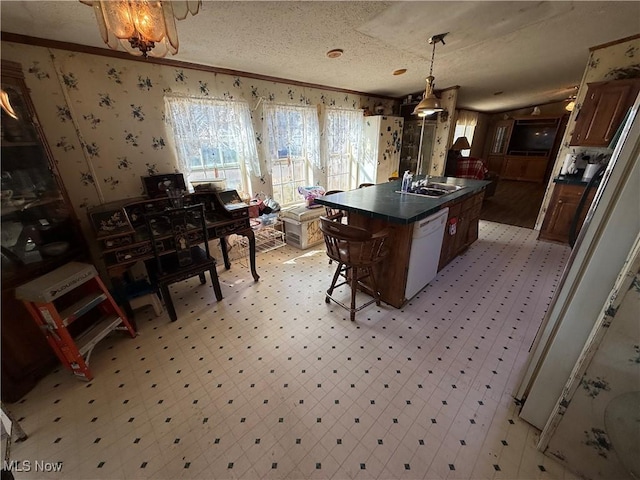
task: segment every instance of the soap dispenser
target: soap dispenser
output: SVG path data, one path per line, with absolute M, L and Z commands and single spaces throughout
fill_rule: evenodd
M 412 176 L 409 170 L 405 170 L 402 181 L 401 190 L 403 192 L 408 192 L 412 180 Z

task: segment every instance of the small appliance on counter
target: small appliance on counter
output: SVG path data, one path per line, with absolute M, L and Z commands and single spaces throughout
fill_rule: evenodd
M 607 165 L 610 155 L 604 153 L 600 153 L 588 158 L 588 162 L 585 166 L 585 169 L 581 180 L 586 182 L 592 179 L 601 167 Z
M 595 174 L 602 165 L 599 163 L 588 163 L 585 169 L 582 177 L 582 181 L 589 181 Z

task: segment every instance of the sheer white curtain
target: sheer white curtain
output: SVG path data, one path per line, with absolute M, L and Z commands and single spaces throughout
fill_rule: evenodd
M 322 148 L 327 177 L 327 189 L 349 190 L 355 188 L 357 183 L 357 170 L 364 160 L 363 149 L 363 132 L 364 116 L 362 110 L 345 109 L 334 107 L 327 107 L 325 111 Z
M 263 109 L 264 116 L 263 129 L 263 139 L 268 169 L 271 174 L 274 161 L 285 158 L 290 160 L 297 159 L 305 159 L 308 164 L 317 168 L 322 168 L 319 144 L 319 126 L 317 110 L 315 106 L 278 104 L 265 102 Z
M 208 179 L 241 175 L 243 190 L 250 191 L 246 183 L 248 174 L 260 176 L 261 172 L 249 105 L 244 101 L 222 100 L 187 96 L 167 95 L 165 99 L 165 109 L 174 137 L 180 169 L 190 179 Z
M 453 142 L 460 137 L 466 137 L 471 146 L 473 142 L 473 138 L 478 119 L 478 113 L 464 110 L 459 110 L 457 114 L 456 124 L 454 134 Z M 470 153 L 470 149 L 460 151 L 465 156 L 469 156 Z
M 455 131 L 453 141 L 459 137 L 463 136 L 466 137 L 470 144 L 472 143 L 475 127 L 477 126 L 478 118 L 478 113 L 470 111 L 463 110 L 459 110 L 457 115 Z

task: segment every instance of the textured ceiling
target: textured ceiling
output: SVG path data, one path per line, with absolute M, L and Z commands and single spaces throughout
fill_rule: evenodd
M 444 44 L 437 44 L 434 68 L 436 89 L 460 85 L 458 106 L 486 112 L 507 110 L 564 99 L 581 80 L 591 47 L 640 33 L 640 1 L 537 2 L 355 2 L 295 1 L 281 2 L 205 1 L 199 14 L 177 23 L 181 49 L 174 59 L 201 64 L 375 94 L 400 97 L 423 90 L 431 53 L 428 37 L 449 31 Z M 4 1 L 0 2 L 2 31 L 105 48 L 100 38 L 92 9 L 76 1 Z M 342 48 L 345 54 L 339 59 L 329 59 L 324 55 L 332 48 Z M 407 74 L 393 77 L 392 71 L 406 67 Z

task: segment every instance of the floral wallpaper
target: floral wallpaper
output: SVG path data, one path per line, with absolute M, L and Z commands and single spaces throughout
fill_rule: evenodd
M 576 106 L 570 115 L 558 154 L 553 169 L 552 178 L 558 175 L 561 169 L 563 161 L 567 153 L 571 153 L 575 150 L 579 151 L 580 147 L 570 147 L 569 143 L 575 127 L 575 121 L 587 93 L 587 83 L 623 78 L 623 76 L 640 77 L 640 38 L 634 39 L 592 51 L 589 58 L 576 98 Z M 554 185 L 551 180 L 547 187 L 540 212 L 536 224 L 535 229 L 539 230 L 547 210 Z
M 168 92 L 233 99 L 245 99 L 250 105 L 261 165 L 265 165 L 261 144 L 262 118 L 261 99 L 284 103 L 318 105 L 322 104 L 373 110 L 375 106 L 381 106 L 387 111 L 394 110 L 396 102 L 378 98 L 203 71 L 107 57 L 7 42 L 2 42 L 2 58 L 21 63 L 38 116 L 76 213 L 84 228 L 88 228 L 86 210 L 91 207 L 128 197 L 136 197 L 143 193 L 140 177 L 152 174 L 176 172 L 177 166 L 175 150 L 165 117 L 163 95 Z M 261 178 L 251 177 L 253 193 L 260 192 L 270 194 L 270 179 L 265 172 Z
M 431 163 L 431 175 L 438 176 L 443 175 L 446 163 L 447 154 L 450 147 L 454 140 L 453 136 L 455 129 L 455 109 L 457 104 L 458 90 L 458 86 L 439 92 L 442 107 L 446 110 L 446 114 L 442 113 L 438 114 Z
M 573 373 L 573 380 L 565 389 L 552 418 L 551 435 L 546 453 L 558 458 L 577 474 L 587 479 L 625 479 L 640 478 L 640 342 L 640 323 L 637 318 L 640 307 L 640 241 L 637 240 L 596 325 Z

